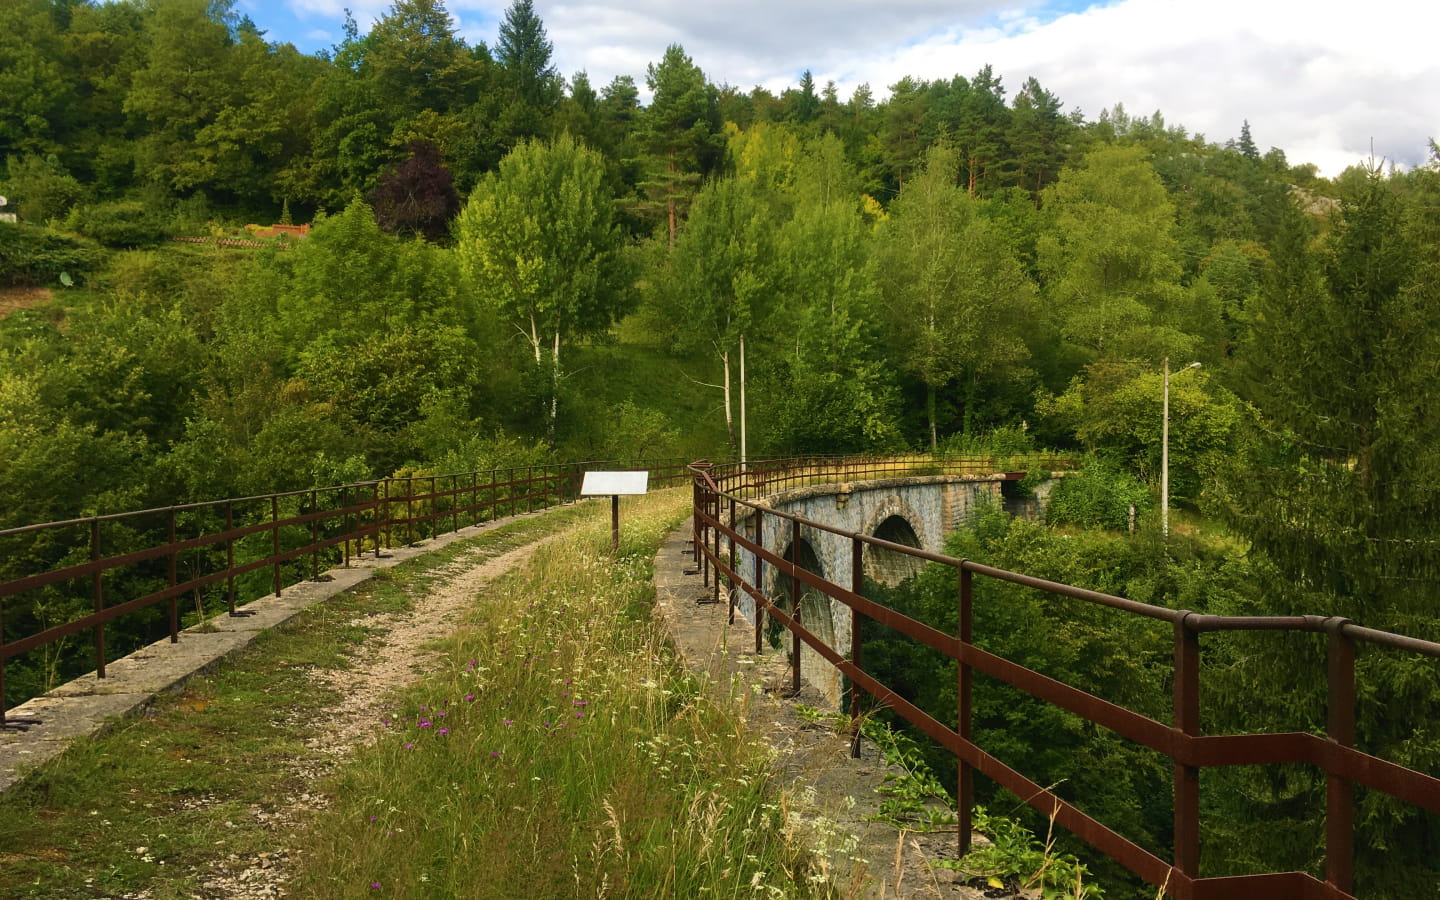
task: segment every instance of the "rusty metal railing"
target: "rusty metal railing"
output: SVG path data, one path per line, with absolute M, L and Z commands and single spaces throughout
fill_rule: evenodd
M 269 592 L 281 596 L 288 577 L 316 579 L 331 564 L 349 565 L 352 558 L 501 517 L 576 500 L 584 471 L 597 468 L 650 470 L 654 487 L 677 486 L 689 482 L 688 457 L 631 461 L 610 460 L 514 467 L 450 475 L 421 475 L 87 517 L 0 530 L 0 555 L 21 572 L 0 583 L 0 728 L 25 728 L 34 723 L 5 718 L 5 670 L 8 659 L 90 632 L 97 677 L 107 677 L 107 626 L 119 618 L 164 605 L 171 643 L 180 640 L 180 599 L 192 595 L 198 608 L 220 591 L 228 615 L 245 615 L 243 603 L 266 593 L 261 589 L 244 598 L 238 582 L 267 571 Z M 43 590 L 74 601 L 82 598 L 90 612 L 19 635 L 7 636 L 5 613 L 21 596 Z
M 1216 616 L 1159 607 L 905 546 L 767 507 L 753 500 L 759 490 L 845 473 L 846 481 L 873 470 L 893 474 L 906 464 L 801 461 L 790 476 L 754 463 L 748 469 L 767 473 L 758 479 L 732 466 L 694 465 L 694 553 L 718 601 L 721 578 L 726 581 L 732 623 L 739 590 L 755 602 L 755 652 L 760 654 L 766 614 L 792 633 L 792 688 L 799 690 L 801 642 L 865 691 L 951 752 L 957 760 L 958 841 L 962 856 L 969 848 L 974 772 L 982 773 L 1148 883 L 1179 900 L 1258 900 L 1353 897 L 1354 786 L 1364 786 L 1433 812 L 1440 812 L 1440 779 L 1355 750 L 1355 647 L 1361 643 L 1440 659 L 1440 644 L 1360 626 L 1344 618 L 1313 616 Z M 973 741 L 971 692 L 978 671 L 1164 755 L 1173 762 L 1174 857 L 1167 862 L 991 755 Z M 1173 627 L 1174 697 L 1171 723 L 1157 721 L 983 650 L 974 643 L 972 605 L 974 577 L 990 578 L 1168 623 Z M 1200 878 L 1200 772 L 1203 768 L 1302 762 L 1326 773 L 1325 881 L 1296 871 Z M 1328 661 L 1328 720 L 1325 738 L 1305 732 L 1203 736 L 1200 724 L 1200 634 L 1243 630 L 1311 632 L 1326 637 Z M 957 661 L 956 728 L 948 727 L 864 671 L 860 617 L 883 624 Z M 865 547 L 900 553 L 955 569 L 957 578 L 958 633 L 947 634 L 862 596 Z M 769 520 L 791 531 L 792 545 L 798 545 L 801 526 L 849 538 L 853 553 L 849 587 L 831 581 L 763 548 Z M 798 594 L 804 584 L 850 609 L 852 645 L 847 656 L 803 627 Z M 764 566 L 790 577 L 789 613 L 765 594 Z M 753 583 L 736 564 L 737 547 L 756 560 Z M 736 528 L 738 508 L 748 508 L 753 538 Z M 850 716 L 859 722 L 859 692 L 852 689 Z

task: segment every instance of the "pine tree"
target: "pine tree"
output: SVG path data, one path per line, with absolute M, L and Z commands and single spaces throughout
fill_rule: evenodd
M 640 162 L 643 173 L 637 186 L 642 194 L 639 208 L 642 213 L 663 215 L 667 228 L 669 245 L 674 247 L 680 218 L 697 191 L 702 178 L 721 161 L 723 149 L 715 90 L 707 83 L 704 74 L 678 44 L 671 44 L 659 64 L 651 64 L 647 70 L 647 84 L 653 93 L 652 102 L 642 115 L 634 137 L 642 154 Z
M 558 101 L 561 91 L 561 80 L 556 69 L 552 64 L 553 44 L 548 40 L 543 23 L 534 9 L 532 0 L 516 0 L 507 10 L 499 30 L 499 36 L 495 49 L 495 57 L 504 70 L 512 89 L 521 103 L 539 109 L 552 109 Z
M 1236 146 L 1239 152 L 1248 159 L 1257 160 L 1261 157 L 1256 145 L 1252 137 L 1248 119 L 1242 121 L 1242 128 Z

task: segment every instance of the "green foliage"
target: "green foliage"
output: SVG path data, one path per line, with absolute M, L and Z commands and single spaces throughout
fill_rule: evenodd
M 1137 521 L 1144 522 L 1153 502 L 1150 490 L 1132 476 L 1092 456 L 1081 471 L 1068 473 L 1056 482 L 1045 503 L 1045 520 L 1052 525 L 1071 525 L 1121 530 L 1128 529 L 1130 508 L 1134 507 Z
M 165 239 L 168 232 L 167 224 L 155 211 L 138 201 L 117 201 L 74 207 L 66 220 L 66 227 L 109 247 L 128 248 L 152 246 Z
M 925 170 L 894 205 L 891 217 L 884 223 L 877 252 L 881 291 L 888 299 L 889 324 L 902 366 L 925 386 L 930 446 L 938 447 L 937 392 L 952 382 L 957 383 L 962 430 L 967 425 L 980 391 L 987 383 L 1024 375 L 1029 353 L 1022 336 L 1023 321 L 1033 313 L 1034 289 L 994 222 L 979 215 L 974 201 L 953 184 L 958 158 L 953 151 L 938 147 L 927 157 Z
M 1174 209 L 1144 152 L 1138 147 L 1102 147 L 1090 152 L 1044 193 L 1045 228 L 1038 245 L 1038 263 L 1064 339 L 1096 358 L 1182 358 L 1190 352 L 1194 341 L 1176 327 L 1173 311 L 1181 296 L 1179 248 L 1174 236 Z
M 55 284 L 63 273 L 69 273 L 74 278 L 80 278 L 97 267 L 103 255 L 92 247 L 44 228 L 24 223 L 0 222 L 0 286 L 21 286 Z
M 6 168 L 6 176 L 0 183 L 0 194 L 5 195 L 20 218 L 36 225 L 62 219 L 85 195 L 85 190 L 81 183 L 63 168 L 54 155 L 44 157 L 30 155 L 23 157 L 11 157 Z
M 1087 450 L 1107 458 L 1154 485 L 1159 483 L 1162 457 L 1164 374 L 1154 367 L 1142 364 L 1098 361 L 1089 365 L 1058 398 L 1041 397 L 1036 410 L 1051 423 L 1074 434 Z M 1213 384 L 1204 369 L 1172 371 L 1169 383 L 1169 445 L 1171 500 L 1197 500 L 1205 477 L 1223 463 L 1235 447 L 1235 435 L 1242 415 L 1240 406 L 1231 392 Z
M 646 82 L 654 97 L 639 117 L 633 137 L 641 155 L 637 160 L 639 199 L 635 207 L 643 215 L 661 220 L 671 246 L 676 242 L 681 215 L 688 209 L 703 176 L 718 166 L 724 152 L 715 89 L 707 83 L 704 74 L 677 43 L 668 46 L 661 62 L 647 66 Z
M 1053 849 L 1053 831 L 1043 843 L 1027 828 L 1016 820 L 989 814 L 984 807 L 976 807 L 972 814 L 973 828 L 989 838 L 989 843 L 974 848 L 961 860 L 942 860 L 936 863 L 938 867 L 957 870 L 977 883 L 983 882 L 988 887 L 1012 886 L 1021 891 L 1038 890 L 1042 900 L 1055 900 L 1103 897 L 1105 892 L 1097 883 L 1086 882 L 1087 870 L 1073 855 L 1056 853 Z
M 877 818 L 910 830 L 940 830 L 957 821 L 951 796 L 929 766 L 918 744 L 904 732 L 894 730 L 887 724 L 875 719 L 865 719 L 862 724 L 862 734 L 874 743 L 882 755 L 887 767 L 882 783 L 876 789 L 883 797 Z

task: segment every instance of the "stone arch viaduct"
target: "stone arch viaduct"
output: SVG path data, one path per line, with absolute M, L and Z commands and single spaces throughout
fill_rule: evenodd
M 870 481 L 819 484 L 795 488 L 770 496 L 762 504 L 767 508 L 794 514 L 852 532 L 862 532 L 894 543 L 942 553 L 945 536 L 962 525 L 980 502 L 1003 502 L 1002 486 L 1008 479 L 1004 474 L 895 477 Z M 797 560 L 803 567 L 837 583 L 849 584 L 851 564 L 851 541 L 843 536 L 802 525 L 797 547 L 789 522 L 769 518 L 761 527 L 762 546 L 776 555 Z M 832 647 L 849 648 L 851 637 L 851 615 L 841 602 L 812 591 L 802 594 L 801 617 L 806 627 Z M 868 545 L 864 552 L 864 577 L 891 586 L 918 572 L 923 564 L 919 559 Z M 841 700 L 840 673 L 808 646 L 801 645 L 801 678 L 816 688 L 837 708 Z M 785 606 L 789 593 L 789 577 L 767 564 L 763 572 L 765 594 Z M 758 565 L 754 554 L 737 547 L 737 569 L 753 582 Z M 756 617 L 754 599 L 737 590 L 736 609 L 753 626 Z M 754 514 L 737 515 L 736 527 L 753 540 L 755 535 Z M 771 642 L 779 639 L 778 625 L 771 623 Z

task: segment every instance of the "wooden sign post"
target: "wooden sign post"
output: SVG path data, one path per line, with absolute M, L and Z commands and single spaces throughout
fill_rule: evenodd
M 609 495 L 612 500 L 612 553 L 618 554 L 619 542 L 619 498 L 623 495 L 644 495 L 648 489 L 648 471 L 587 471 L 584 475 L 580 492 L 580 496 L 600 496 Z

